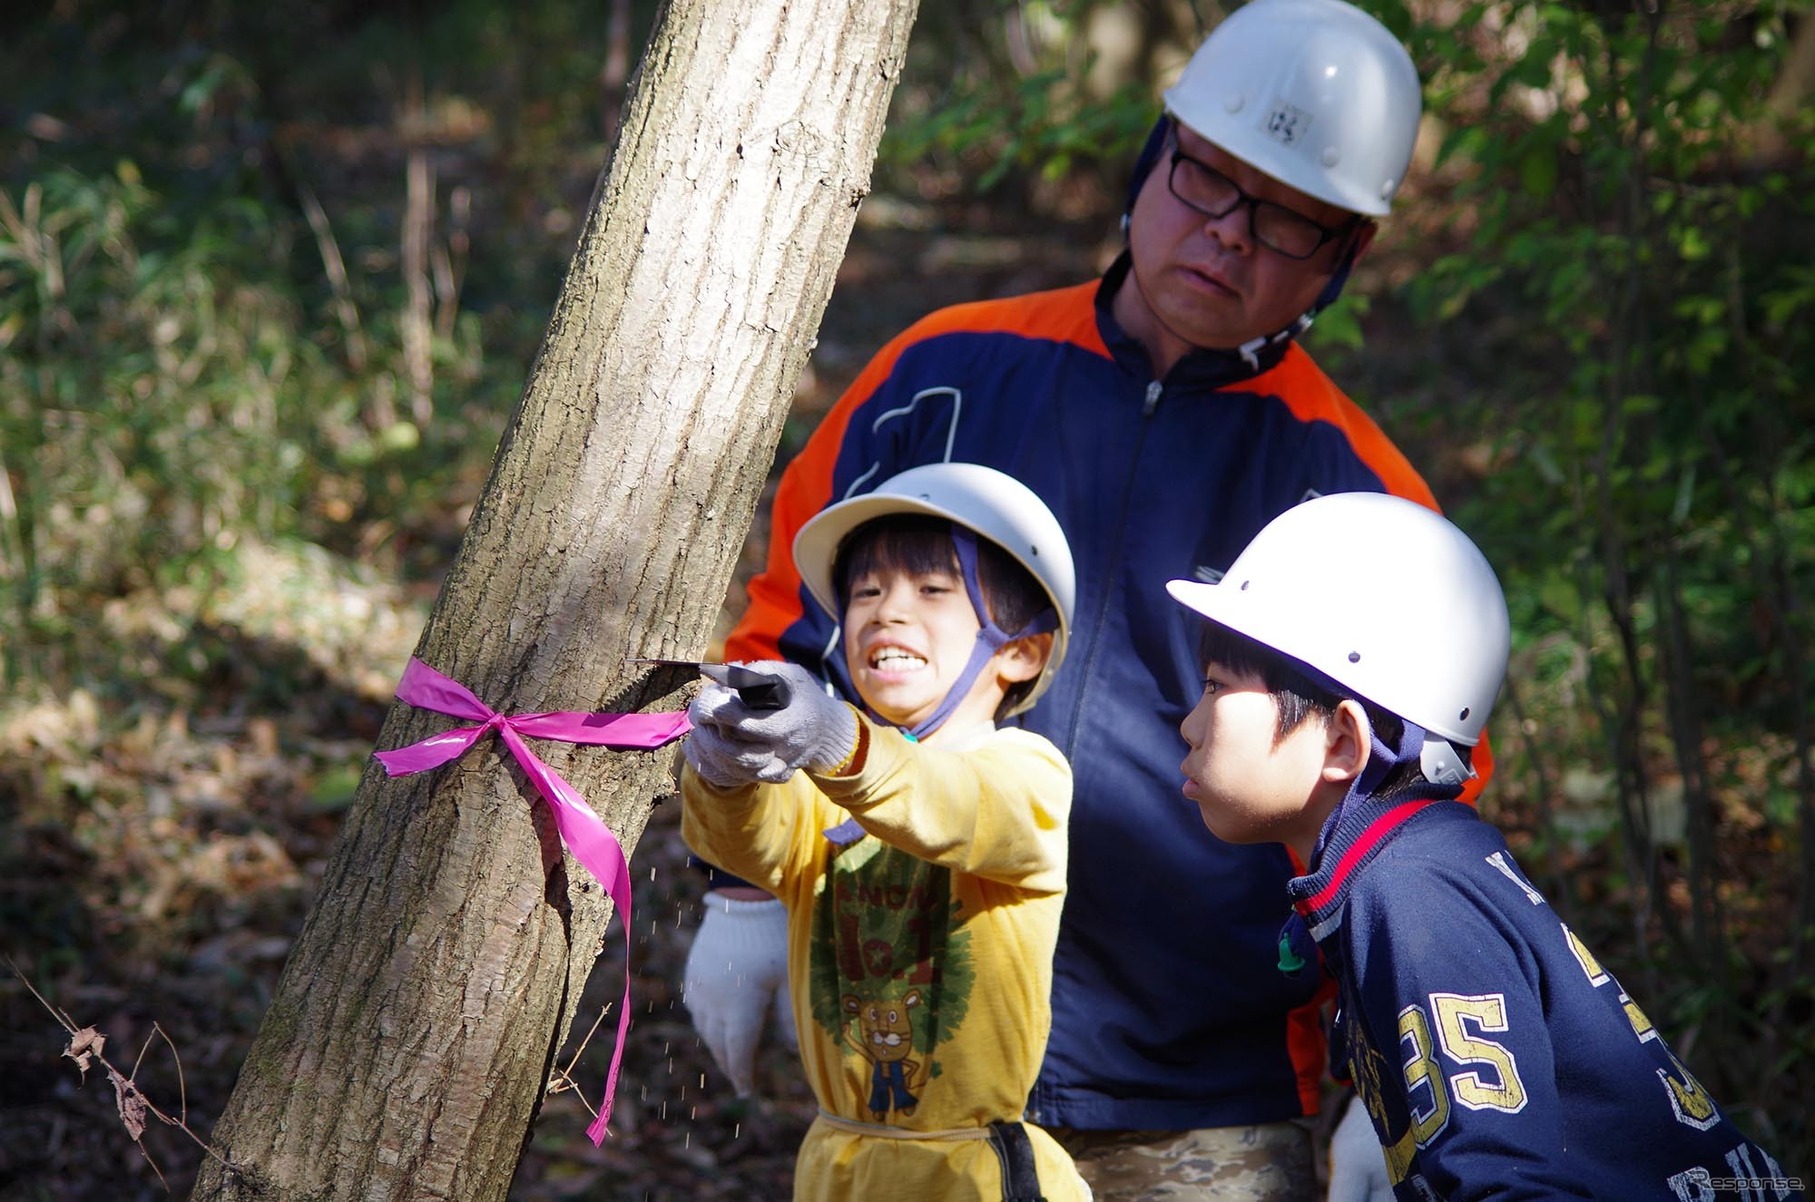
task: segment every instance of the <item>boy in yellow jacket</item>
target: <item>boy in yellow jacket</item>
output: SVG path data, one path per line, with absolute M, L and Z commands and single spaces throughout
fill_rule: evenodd
M 969 464 L 935 464 L 902 472 L 868 493 L 826 508 L 800 531 L 792 550 L 804 584 L 818 603 L 840 617 L 842 648 L 862 706 L 834 698 L 825 683 L 795 665 L 764 661 L 745 666 L 779 680 L 766 708 L 751 692 L 708 683 L 694 702 L 682 782 L 685 839 L 698 855 L 778 895 L 789 910 L 789 977 L 802 1062 L 821 1109 L 796 1158 L 795 1199 L 1046 1199 L 1052 1202 L 1090 1197 L 1069 1158 L 1045 1132 L 1019 1120 L 1050 1029 L 1051 960 L 1064 898 L 1071 772 L 1046 738 L 996 723 L 1032 705 L 1063 657 L 1075 589 L 1071 554 L 1054 517 L 1029 489 L 998 471 Z

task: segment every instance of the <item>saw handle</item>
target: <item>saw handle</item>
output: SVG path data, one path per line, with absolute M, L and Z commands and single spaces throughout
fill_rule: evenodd
M 699 669 L 701 674 L 734 690 L 750 710 L 765 711 L 779 710 L 786 707 L 790 700 L 789 685 L 781 677 L 759 672 L 734 664 L 702 664 Z

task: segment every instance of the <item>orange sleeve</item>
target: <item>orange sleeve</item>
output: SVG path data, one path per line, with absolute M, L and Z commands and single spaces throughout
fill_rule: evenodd
M 860 375 L 817 428 L 799 455 L 784 470 L 773 502 L 765 566 L 747 585 L 748 606 L 725 641 L 725 659 L 732 661 L 783 659 L 779 645 L 781 634 L 802 616 L 801 581 L 790 550 L 801 526 L 828 503 L 830 496 L 833 470 L 851 412 L 875 386 Z
M 1323 422 L 1340 430 L 1355 455 L 1381 482 L 1386 491 L 1440 511 L 1434 495 L 1418 472 L 1372 419 L 1324 374 L 1302 348 L 1294 344 L 1273 372 L 1283 378 L 1265 383 L 1266 391 L 1280 397 L 1300 422 Z

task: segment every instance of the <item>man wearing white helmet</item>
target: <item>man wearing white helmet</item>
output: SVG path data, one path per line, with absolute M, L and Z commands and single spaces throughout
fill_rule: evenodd
M 1066 289 L 952 307 L 926 317 L 887 345 L 852 384 L 783 475 L 772 510 L 770 559 L 726 648 L 733 658 L 789 658 L 849 690 L 834 650 L 836 625 L 795 573 L 786 553 L 794 532 L 824 507 L 913 465 L 958 459 L 988 464 L 1025 481 L 1055 513 L 1077 557 L 1079 588 L 1072 651 L 1041 704 L 1019 721 L 1058 744 L 1076 773 L 1069 892 L 1055 958 L 1052 1035 L 1028 1113 L 1064 1139 L 1100 1199 L 1309 1199 L 1316 1194 L 1307 1116 L 1317 1113 L 1325 1060 L 1316 981 L 1278 968 L 1283 888 L 1295 868 L 1281 847 L 1227 845 L 1211 838 L 1175 791 L 1176 727 L 1199 693 L 1198 666 L 1157 583 L 1179 575 L 1213 579 L 1268 520 L 1308 495 L 1342 491 L 1392 492 L 1435 507 L 1430 489 L 1376 426 L 1312 361 L 1295 339 L 1336 296 L 1407 171 L 1419 113 L 1419 82 L 1406 52 L 1378 22 L 1342 0 L 1254 0 L 1219 24 L 1172 88 L 1131 180 L 1126 248 L 1101 279 Z M 700 935 L 715 968 L 727 964 L 711 911 Z M 726 991 L 725 1004 L 762 1007 L 765 994 Z
M 1398 497 L 1359 493 L 1322 496 L 1286 511 L 1260 531 L 1217 583 L 1174 579 L 1167 590 L 1202 618 L 1203 692 L 1183 722 L 1185 791 L 1217 837 L 1238 844 L 1284 843 L 1307 870 L 1287 886 L 1296 912 L 1288 950 L 1311 973 L 1320 955 L 1341 988 L 1335 1038 L 1376 1136 L 1383 1175 L 1397 1199 L 1601 1199 L 1620 1202 L 1714 1199 L 1723 1188 L 1757 1200 L 1802 1197 L 1802 1185 L 1727 1119 L 1613 977 L 1549 906 L 1515 863 L 1503 836 L 1458 799 L 1504 674 L 1510 641 L 1507 608 L 1490 565 L 1461 531 L 1428 509 Z M 1404 583 L 1384 579 L 1382 547 Z
M 1197 348 L 1233 349 L 1256 367 L 1309 325 L 1316 312 L 1334 300 L 1355 260 L 1365 252 L 1409 165 L 1421 107 L 1418 75 L 1404 50 L 1378 22 L 1360 10 L 1334 0 L 1268 0 L 1240 8 L 1206 41 L 1165 96 L 1167 115 L 1151 135 L 1136 172 L 1127 224 L 1133 267 L 1129 285 L 1117 291 L 1112 311 L 1124 330 L 1149 347 L 1159 377 Z
M 781 695 L 752 698 L 722 683 L 705 686 L 688 710 L 695 727 L 685 746 L 683 836 L 698 853 L 777 894 L 788 911 L 787 962 L 803 1067 L 820 1107 L 797 1156 L 793 1197 L 825 1202 L 866 1199 L 1084 1202 L 1090 1194 L 1065 1152 L 1047 1133 L 1021 1119 L 1050 1025 L 1051 962 L 1065 893 L 1070 770 L 1049 739 L 997 723 L 1033 704 L 1065 657 L 1075 588 L 1072 559 L 1055 517 L 1026 486 L 993 469 L 962 462 L 915 467 L 819 514 L 793 539 L 793 559 L 816 601 L 841 617 L 840 653 L 859 706 L 829 696 L 822 682 L 794 663 L 756 662 L 746 666 L 781 681 Z

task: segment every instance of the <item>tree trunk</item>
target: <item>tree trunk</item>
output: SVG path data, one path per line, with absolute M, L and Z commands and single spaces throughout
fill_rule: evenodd
M 916 7 L 915 0 L 673 0 L 650 40 L 608 174 L 601 182 L 541 350 L 417 654 L 501 711 L 675 708 L 681 701 L 622 664 L 626 655 L 696 655 L 709 638 L 862 197 Z M 494 739 L 444 769 L 393 780 L 371 765 L 212 1143 L 235 1167 L 205 1162 L 195 1199 L 503 1199 L 611 914 L 602 889 L 562 853 L 545 807 Z M 657 797 L 670 791 L 671 756 L 542 743 L 536 750 L 594 804 L 629 854 Z M 398 747 L 453 724 L 449 718 L 394 705 L 379 744 Z

